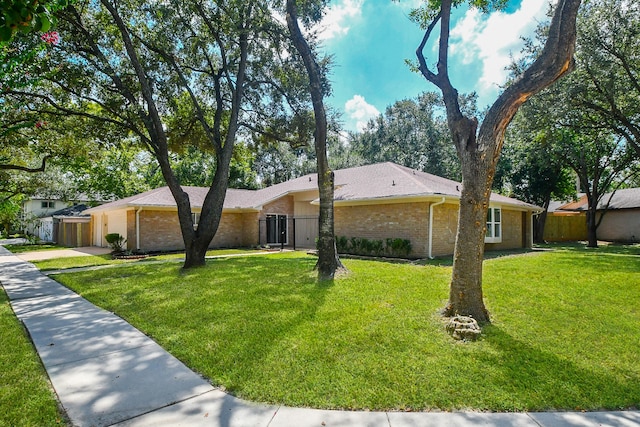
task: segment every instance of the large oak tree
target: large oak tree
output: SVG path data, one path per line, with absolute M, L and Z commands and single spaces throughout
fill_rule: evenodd
M 556 5 L 545 46 L 540 55 L 511 85 L 507 87 L 489 109 L 480 124 L 478 118 L 465 115 L 460 107 L 458 92 L 453 86 L 449 77 L 449 42 L 452 8 L 462 1 L 443 0 L 436 2 L 429 2 L 425 9 L 412 15 L 422 21 L 426 32 L 416 52 L 420 71 L 425 79 L 437 86 L 443 95 L 448 123 L 461 165 L 462 183 L 453 269 L 448 302 L 443 312 L 444 316 L 470 315 L 480 322 L 487 322 L 491 319 L 483 301 L 482 282 L 482 267 L 487 213 L 493 180 L 503 144 L 505 130 L 520 106 L 533 95 L 557 80 L 572 68 L 576 36 L 576 21 L 580 0 L 559 0 Z M 437 64 L 435 70 L 429 67 L 423 51 L 437 24 L 440 24 Z M 500 1 L 472 1 L 472 5 L 487 9 L 505 3 Z
M 59 14 L 59 27 L 62 38 L 51 65 L 65 70 L 51 79 L 47 90 L 13 92 L 13 96 L 31 99 L 35 106 L 53 116 L 73 115 L 85 118 L 98 128 L 117 128 L 127 133 L 129 139 L 139 142 L 154 156 L 176 202 L 180 227 L 186 251 L 185 268 L 204 264 L 206 251 L 218 228 L 229 180 L 230 164 L 236 139 L 243 128 L 252 126 L 273 115 L 287 89 L 282 80 L 292 80 L 293 59 L 285 54 L 289 50 L 283 25 L 274 19 L 266 2 L 225 0 L 202 2 L 198 0 L 154 2 L 131 0 L 102 0 L 98 2 L 78 2 Z M 203 204 L 199 224 L 194 227 L 191 211 L 191 202 L 172 166 L 171 157 L 172 147 L 187 144 L 211 151 L 215 158 L 215 171 Z M 175 122 L 174 117 L 186 118 Z

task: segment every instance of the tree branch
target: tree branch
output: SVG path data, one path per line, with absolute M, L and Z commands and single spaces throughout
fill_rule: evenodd
M 43 172 L 45 170 L 46 162 L 51 156 L 47 154 L 42 160 L 41 166 L 36 168 L 31 168 L 19 165 L 5 164 L 0 164 L 0 170 L 16 170 L 31 173 Z
M 499 140 L 503 140 L 504 131 L 521 105 L 532 96 L 553 83 L 572 69 L 574 62 L 573 57 L 575 49 L 576 33 L 576 19 L 581 0 L 559 0 L 556 7 L 549 29 L 549 34 L 541 54 L 499 97 L 489 110 L 486 116 L 480 131 L 479 139 L 488 141 L 497 136 Z M 501 149 L 501 144 L 497 144 L 493 156 L 497 158 Z

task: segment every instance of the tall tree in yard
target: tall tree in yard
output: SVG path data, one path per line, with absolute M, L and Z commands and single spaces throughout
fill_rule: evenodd
M 627 180 L 628 176 L 637 173 L 636 166 L 638 162 L 633 159 L 633 151 L 629 145 L 622 142 L 621 137 L 613 135 L 608 131 L 593 130 L 589 132 L 583 131 L 579 133 L 567 129 L 564 133 L 564 139 L 557 149 L 566 162 L 575 172 L 580 183 L 581 191 L 585 193 L 587 200 L 587 247 L 598 247 L 597 230 L 608 208 L 610 201 L 618 187 Z M 605 196 L 609 191 L 609 198 Z
M 236 138 L 243 128 L 262 121 L 280 101 L 277 97 L 283 95 L 274 89 L 281 65 L 292 60 L 281 54 L 281 45 L 288 41 L 281 36 L 284 27 L 273 19 L 267 2 L 258 1 L 222 0 L 209 2 L 191 1 L 174 1 L 103 0 L 96 2 L 78 2 L 59 14 L 61 40 L 51 65 L 65 70 L 51 80 L 48 90 L 29 91 L 13 91 L 13 97 L 40 101 L 42 110 L 53 116 L 77 115 L 88 120 L 95 126 L 115 127 L 127 133 L 128 138 L 142 144 L 157 160 L 164 179 L 176 201 L 180 228 L 186 250 L 185 268 L 204 264 L 206 251 L 216 232 L 221 218 Z M 203 203 L 199 224 L 195 229 L 191 213 L 191 202 L 172 166 L 171 153 L 175 144 L 191 144 L 214 154 L 215 170 Z
M 443 95 L 448 123 L 461 165 L 462 177 L 462 187 L 449 300 L 443 312 L 445 316 L 460 314 L 472 316 L 480 322 L 487 322 L 491 319 L 483 301 L 482 282 L 482 267 L 487 213 L 492 185 L 507 126 L 521 105 L 534 94 L 553 83 L 572 68 L 576 36 L 576 19 L 581 0 L 559 0 L 556 4 L 545 46 L 539 57 L 529 66 L 519 78 L 506 88 L 487 112 L 481 124 L 476 117 L 469 117 L 461 111 L 458 93 L 451 83 L 448 68 L 448 53 L 452 6 L 462 2 L 452 0 L 432 1 L 411 15 L 423 25 L 425 34 L 416 52 L 419 70 L 425 79 L 437 86 Z M 434 72 L 427 64 L 424 54 L 425 47 L 438 22 L 440 26 L 437 64 Z M 472 5 L 486 10 L 504 5 L 504 0 L 469 1 Z
M 317 170 L 320 204 L 318 250 L 318 259 L 317 266 L 319 280 L 333 279 L 337 269 L 343 267 L 338 257 L 335 240 L 333 208 L 334 188 L 334 173 L 329 167 L 327 155 L 327 118 L 323 100 L 325 89 L 323 83 L 322 72 L 313 52 L 303 35 L 298 23 L 298 6 L 296 0 L 286 0 L 286 14 L 287 24 L 295 47 L 302 58 L 309 78 L 309 89 L 312 100 L 315 123 L 315 131 L 314 136 L 318 170 Z M 317 12 L 324 5 L 306 1 L 306 5 Z
M 552 200 L 569 200 L 576 195 L 575 177 L 565 158 L 558 148 L 563 142 L 562 132 L 555 128 L 548 113 L 553 106 L 548 102 L 553 102 L 551 98 L 536 96 L 527 102 L 517 113 L 506 134 L 502 157 L 509 168 L 505 173 L 506 188 L 511 196 L 535 205 L 543 207 L 544 211 L 534 218 L 534 243 L 544 243 L 544 230 L 548 208 Z

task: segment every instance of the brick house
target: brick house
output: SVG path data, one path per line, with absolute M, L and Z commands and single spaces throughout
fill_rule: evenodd
M 461 184 L 457 182 L 387 162 L 335 171 L 335 233 L 339 236 L 373 239 L 399 238 L 411 240 L 413 258 L 453 254 Z M 260 190 L 246 190 L 228 189 L 220 225 L 211 247 L 243 247 L 268 244 L 302 248 L 314 248 L 318 230 L 318 205 L 317 174 L 311 174 Z M 163 187 L 87 210 L 93 221 L 93 245 L 107 246 L 104 236 L 108 233 L 119 233 L 127 239 L 128 248 L 149 251 L 183 249 L 183 245 L 179 227 L 175 202 L 168 188 Z M 486 250 L 507 249 L 530 247 L 532 243 L 532 215 L 542 211 L 539 207 L 497 194 L 492 194 L 487 224 Z M 190 198 L 194 217 L 196 221 L 208 188 L 184 187 Z

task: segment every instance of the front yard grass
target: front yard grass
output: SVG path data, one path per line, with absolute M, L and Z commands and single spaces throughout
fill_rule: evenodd
M 8 244 L 3 246 L 10 251 L 15 254 L 34 251 L 52 250 L 63 249 L 67 248 L 53 244 L 36 244 L 27 243 L 23 244 Z
M 25 331 L 11 309 L 6 293 L 0 288 L 0 355 L 0 419 L 0 426 L 62 426 L 67 425 L 64 417 L 60 411 L 52 388 L 47 380 L 46 373 Z
M 170 253 L 166 254 L 160 254 L 152 255 L 146 258 L 136 259 L 113 259 L 112 255 L 108 254 L 104 255 L 92 255 L 73 257 L 69 257 L 32 261 L 35 266 L 42 271 L 61 270 L 77 268 L 111 265 L 116 265 L 130 263 L 143 263 L 151 261 L 172 261 L 179 262 L 184 260 L 184 253 Z M 235 255 L 256 253 L 256 250 L 242 249 L 216 249 L 207 251 L 206 256 L 231 256 Z
M 179 264 L 131 264 L 112 269 L 56 275 L 57 279 L 96 304 L 123 317 L 150 336 L 193 369 L 234 394 L 253 401 L 323 408 L 386 410 L 447 410 L 464 409 L 497 411 L 586 410 L 638 408 L 640 404 L 640 248 L 581 250 L 571 248 L 490 260 L 485 263 L 484 292 L 493 323 L 485 327 L 477 343 L 456 343 L 445 332 L 438 312 L 446 302 L 451 269 L 447 266 L 399 264 L 359 260 L 342 260 L 351 272 L 329 284 L 316 284 L 313 268 L 316 259 L 300 253 L 209 260 L 204 268 L 182 271 Z

